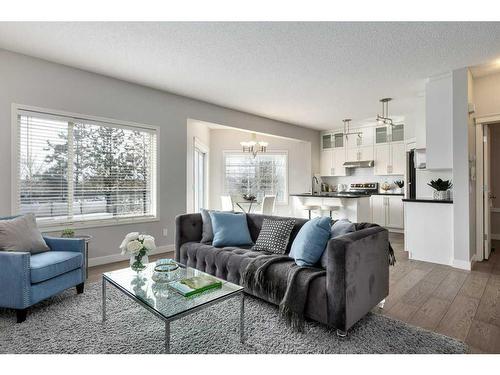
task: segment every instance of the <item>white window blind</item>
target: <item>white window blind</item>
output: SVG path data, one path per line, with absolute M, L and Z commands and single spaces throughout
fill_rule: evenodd
M 23 110 L 18 112 L 18 159 L 16 205 L 18 213 L 34 213 L 39 223 L 44 224 L 83 222 L 98 220 L 116 221 L 141 217 L 156 217 L 156 130 L 150 128 L 109 123 L 101 123 L 80 118 L 73 118 Z
M 276 195 L 278 203 L 286 203 L 288 198 L 287 193 L 287 154 L 274 152 L 262 154 L 258 154 L 255 158 L 250 154 L 238 152 L 224 152 L 224 189 L 226 194 L 240 196 L 247 193 L 256 195 L 260 200 L 265 195 Z

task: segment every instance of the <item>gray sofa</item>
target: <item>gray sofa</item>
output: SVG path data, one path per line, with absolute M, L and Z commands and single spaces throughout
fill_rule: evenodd
M 339 335 L 345 335 L 350 328 L 388 295 L 389 289 L 389 268 L 388 255 L 389 249 L 388 230 L 374 224 L 361 223 L 356 225 L 356 231 L 330 240 L 326 249 L 328 258 L 325 276 L 316 278 L 309 286 L 308 298 L 304 315 L 309 318 L 335 328 Z M 201 214 L 185 214 L 177 216 L 176 221 L 175 257 L 177 261 L 190 267 L 198 269 L 233 283 L 240 284 L 240 275 L 252 259 L 267 254 L 246 248 L 229 247 L 217 248 L 207 244 L 200 243 L 202 236 L 202 221 Z M 251 236 L 255 243 L 266 215 L 247 214 L 247 221 Z M 295 218 L 296 222 L 291 235 L 287 251 L 289 251 L 292 243 L 298 232 L 307 220 Z M 287 276 L 283 275 L 285 281 Z

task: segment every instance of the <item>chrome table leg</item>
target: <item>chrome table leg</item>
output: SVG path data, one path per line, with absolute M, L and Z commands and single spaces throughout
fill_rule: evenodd
M 166 321 L 165 322 L 165 354 L 170 354 L 170 322 Z

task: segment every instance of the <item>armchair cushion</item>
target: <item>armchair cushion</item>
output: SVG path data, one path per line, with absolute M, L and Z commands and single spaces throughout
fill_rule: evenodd
M 12 218 L 0 220 L 0 249 L 2 250 L 20 252 L 30 252 L 34 254 L 50 250 L 37 227 L 35 218 L 33 214 L 28 214 Z
M 83 263 L 83 256 L 80 252 L 62 251 L 51 251 L 33 255 L 30 257 L 31 278 L 31 283 L 35 284 L 58 276 L 81 267 Z

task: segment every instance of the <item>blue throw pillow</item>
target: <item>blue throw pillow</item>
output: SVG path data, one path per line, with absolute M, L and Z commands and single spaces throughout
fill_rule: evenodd
M 355 231 L 355 225 L 348 220 L 346 219 L 341 219 L 343 220 L 338 220 L 332 225 L 331 230 L 331 234 L 330 238 L 334 238 L 345 234 L 350 233 Z M 326 268 L 328 262 L 327 259 L 327 252 L 325 247 L 325 250 L 321 257 L 320 263 L 323 268 Z
M 290 256 L 295 259 L 295 263 L 300 266 L 313 266 L 318 262 L 325 249 L 327 243 L 330 238 L 330 227 L 331 219 L 328 217 L 317 217 L 305 223 L 299 231 L 291 247 Z
M 216 247 L 234 246 L 253 245 L 247 223 L 246 215 L 242 213 L 220 212 L 211 211 L 209 212 L 212 224 L 213 234 L 214 234 L 213 238 L 212 245 Z

